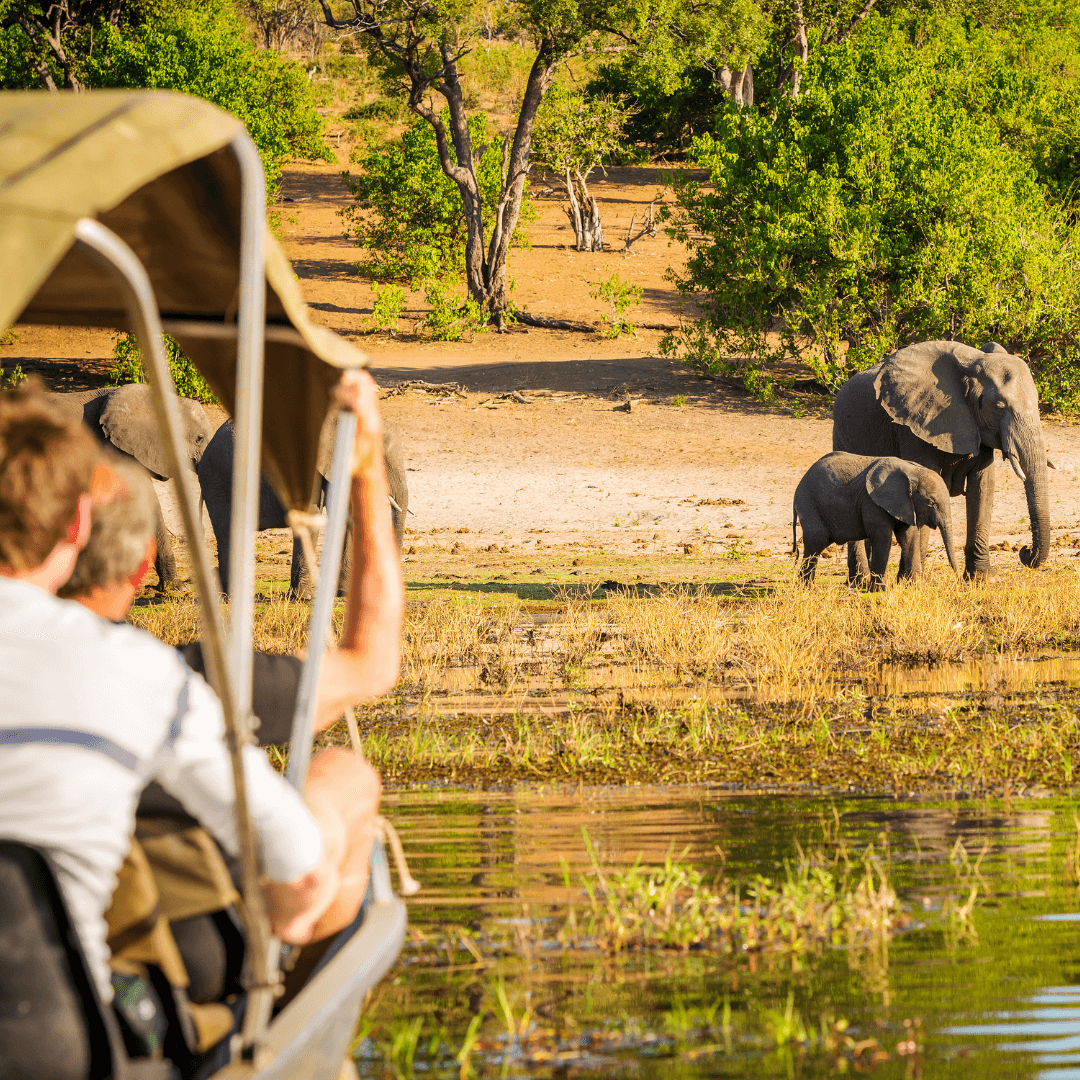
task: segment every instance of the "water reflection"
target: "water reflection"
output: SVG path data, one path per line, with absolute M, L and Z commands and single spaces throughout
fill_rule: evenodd
M 1065 1080 L 1080 1078 L 1080 987 L 1075 986 L 1047 987 L 1031 997 L 1028 1009 L 1001 1012 L 984 1024 L 954 1026 L 943 1029 L 943 1034 L 985 1039 L 998 1051 L 1004 1054 L 1022 1054 L 1036 1064 L 1053 1067 L 1034 1070 L 1030 1075 Z
M 867 692 L 878 695 L 894 695 L 916 693 L 931 693 L 954 694 L 969 692 L 1014 693 L 1034 690 L 1042 686 L 1057 684 L 1074 687 L 1080 685 L 1080 656 L 1061 656 L 1052 658 L 1030 659 L 997 657 L 974 659 L 958 663 L 900 665 L 896 664 L 881 664 L 874 675 L 869 676 L 865 683 Z
M 1071 806 L 1046 800 L 970 803 L 734 797 L 712 789 L 619 789 L 544 793 L 426 791 L 394 793 L 386 799 L 424 889 L 409 905 L 417 940 L 370 1006 L 359 1059 L 363 1076 L 404 1075 L 459 1076 L 464 1062 L 482 1076 L 660 1077 L 817 1076 L 852 1067 L 888 1077 L 1067 1077 L 1080 1067 L 1080 979 L 1077 888 L 1067 875 L 1067 856 L 1077 841 Z M 782 879 L 786 861 L 823 840 L 861 851 L 869 845 L 890 862 L 892 881 L 915 923 L 879 957 L 833 949 L 813 958 L 649 952 L 611 957 L 589 948 L 552 948 L 551 939 L 573 910 L 584 912 L 582 881 L 596 878 L 582 829 L 593 844 L 601 873 L 681 853 L 705 871 L 749 882 L 757 875 Z M 957 925 L 956 909 L 975 891 L 970 936 Z M 459 931 L 468 936 L 477 958 L 450 939 Z M 489 946 L 497 937 L 512 943 L 500 951 Z M 413 1065 L 402 1065 L 411 1038 Z
M 407 714 L 417 709 L 474 717 L 562 713 L 585 706 L 591 710 L 618 710 L 641 705 L 675 711 L 691 701 L 716 705 L 787 700 L 785 684 L 733 665 L 707 675 L 622 657 L 613 643 L 619 638 L 614 628 L 607 644 L 598 645 L 588 661 L 569 663 L 557 625 L 532 628 L 515 635 L 510 651 L 501 661 L 438 667 L 426 674 L 423 694 L 408 700 Z M 1038 691 L 1051 687 L 1080 687 L 1080 656 L 1069 655 L 1035 659 L 989 655 L 958 662 L 918 663 L 889 662 L 845 671 L 821 672 L 812 696 L 827 699 L 856 687 L 869 697 L 940 696 L 948 698 L 985 693 L 995 705 L 997 696 Z M 808 689 L 800 682 L 803 697 Z

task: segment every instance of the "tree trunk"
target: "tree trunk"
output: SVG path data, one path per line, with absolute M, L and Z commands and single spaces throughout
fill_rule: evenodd
M 734 71 L 726 65 L 722 66 L 714 79 L 738 106 L 751 107 L 754 101 L 753 74 L 751 62 L 747 61 L 745 68 L 741 71 Z
M 575 246 L 577 251 L 592 252 L 604 250 L 604 239 L 598 204 L 588 191 L 585 179 L 580 173 L 576 172 L 572 176 L 568 169 L 564 181 L 568 193 L 569 205 L 566 210 L 575 235 Z
M 781 61 L 778 74 L 777 87 L 782 90 L 784 96 L 795 98 L 799 97 L 803 69 L 809 58 L 809 45 L 803 13 L 802 0 L 791 0 L 792 16 L 792 24 L 781 51 Z M 785 64 L 782 57 L 791 49 L 792 59 Z
M 494 325 L 501 330 L 504 313 L 510 305 L 506 281 L 506 270 L 509 247 L 518 223 L 525 184 L 530 167 L 531 140 L 537 114 L 544 97 L 553 80 L 557 63 L 554 42 L 545 38 L 540 44 L 529 75 L 512 143 L 506 163 L 502 188 L 488 250 L 487 267 L 487 301 Z
M 410 86 L 408 106 L 433 127 L 443 173 L 459 186 L 467 229 L 465 252 L 466 279 L 470 296 L 489 313 L 493 324 L 500 329 L 509 301 L 506 277 L 507 254 L 518 222 L 530 162 L 531 140 L 537 112 L 553 79 L 558 58 L 554 38 L 541 38 L 529 75 L 508 156 L 504 145 L 503 177 L 499 199 L 495 207 L 489 243 L 485 243 L 484 207 L 477 179 L 457 63 L 468 51 L 451 28 L 438 47 L 443 66 L 433 73 L 430 65 L 431 43 L 427 31 L 406 20 L 393 34 L 357 0 L 353 0 L 354 17 L 337 19 L 327 0 L 319 0 L 325 26 L 340 30 L 351 29 L 365 34 L 386 58 L 403 67 Z M 449 123 L 444 123 L 431 101 L 432 90 L 444 96 L 449 110 Z

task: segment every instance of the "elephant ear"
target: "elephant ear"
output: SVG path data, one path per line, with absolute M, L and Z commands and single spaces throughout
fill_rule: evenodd
M 907 427 L 917 436 L 942 451 L 962 455 L 978 452 L 980 440 L 974 404 L 968 397 L 975 388 L 970 369 L 976 360 L 985 360 L 987 354 L 957 342 L 935 341 L 912 345 L 891 354 L 880 365 L 874 384 L 878 400 L 893 420 Z
M 911 480 L 898 459 L 882 458 L 872 464 L 867 473 L 866 490 L 875 503 L 895 518 L 911 526 L 916 523 L 914 506 L 911 493 Z
M 155 418 L 149 386 L 142 384 L 130 384 L 120 387 L 110 395 L 100 414 L 99 422 L 102 432 L 113 446 L 134 458 L 159 480 L 169 479 L 170 471 Z

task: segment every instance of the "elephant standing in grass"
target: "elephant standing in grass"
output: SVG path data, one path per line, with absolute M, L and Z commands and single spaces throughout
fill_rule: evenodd
M 939 473 L 952 497 L 966 496 L 967 522 L 964 575 L 968 578 L 990 578 L 989 541 L 994 491 L 994 450 L 1000 450 L 1025 486 L 1032 532 L 1032 546 L 1021 549 L 1021 563 L 1036 568 L 1047 558 L 1051 544 L 1046 451 L 1039 414 L 1037 390 L 1026 362 L 992 341 L 979 350 L 955 341 L 932 341 L 909 346 L 886 357 L 881 363 L 852 377 L 838 392 L 834 405 L 833 449 L 857 454 L 900 457 Z M 862 544 L 849 547 L 849 580 L 863 579 L 868 572 Z M 925 549 L 928 532 L 921 537 Z
M 869 542 L 869 585 L 872 592 L 882 589 L 893 537 L 898 541 L 901 553 L 898 580 L 921 576 L 926 549 L 919 530 L 939 529 L 953 572 L 960 573 L 953 546 L 950 494 L 942 479 L 933 471 L 895 457 L 872 458 L 834 451 L 813 464 L 799 483 L 793 499 L 793 547 L 797 552 L 796 523 L 802 522 L 804 549 L 799 578 L 807 584 L 813 580 L 819 555 L 830 543 Z
M 138 462 L 157 480 L 171 480 L 171 472 L 159 433 L 149 385 L 144 384 L 126 385 L 74 393 L 57 393 L 50 396 L 66 409 L 77 414 L 99 440 L 121 454 Z M 187 457 L 193 470 L 197 467 L 213 435 L 213 428 L 201 404 L 193 399 L 181 398 L 179 402 Z M 158 577 L 158 588 L 163 590 L 175 580 L 176 570 L 170 535 L 158 504 L 156 537 L 157 547 L 155 567 Z
M 217 429 L 199 464 L 198 473 L 202 494 L 217 542 L 220 582 L 225 593 L 229 591 L 227 554 L 230 542 L 232 477 L 234 448 L 232 420 Z M 392 507 L 393 522 L 399 551 L 403 545 L 408 496 L 402 445 L 396 427 L 389 421 L 383 420 L 383 449 L 391 498 L 397 505 Z M 265 476 L 260 481 L 258 521 L 258 531 L 287 527 L 285 511 Z M 313 595 L 310 572 L 300 540 L 294 537 L 289 592 L 295 598 L 308 599 Z M 317 463 L 320 507 L 325 503 L 336 423 L 326 422 L 322 428 Z M 351 567 L 351 521 L 346 536 L 338 588 L 343 588 Z

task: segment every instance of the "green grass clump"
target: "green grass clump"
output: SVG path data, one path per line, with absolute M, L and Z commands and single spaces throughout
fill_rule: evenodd
M 724 879 L 709 887 L 700 871 L 669 854 L 663 867 L 635 867 L 605 875 L 586 834 L 595 875 L 581 880 L 589 901 L 589 935 L 608 952 L 654 948 L 686 950 L 697 947 L 732 955 L 763 951 L 801 953 L 827 944 L 881 945 L 898 926 L 907 925 L 885 871 L 871 849 L 854 865 L 843 851 L 830 860 L 822 852 L 813 858 L 801 852 L 796 863 L 788 865 L 785 880 L 775 881 L 759 876 L 746 884 Z

